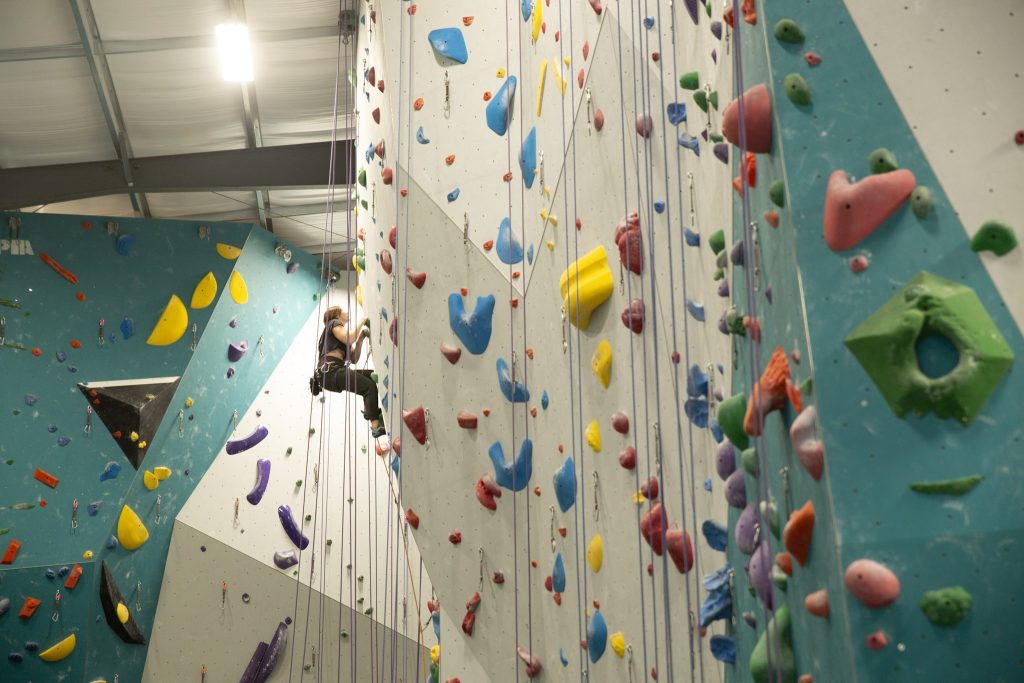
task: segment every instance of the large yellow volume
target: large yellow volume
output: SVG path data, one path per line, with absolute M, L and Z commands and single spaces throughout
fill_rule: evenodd
M 217 293 L 218 285 L 217 281 L 213 273 L 209 272 L 197 285 L 194 290 L 191 301 L 191 308 L 196 309 L 200 309 L 205 308 L 212 303 Z
M 229 291 L 235 303 L 239 304 L 243 304 L 247 303 L 249 297 L 246 283 L 239 272 L 234 271 L 229 281 Z
M 68 656 L 74 651 L 77 641 L 75 634 L 71 634 L 66 638 L 38 655 L 40 659 L 50 662 L 54 662 L 62 660 Z
M 612 272 L 607 262 L 606 252 L 603 246 L 599 246 L 575 262 L 560 277 L 560 292 L 571 322 L 581 330 L 587 330 L 592 312 L 611 297 L 614 285 Z
M 117 536 L 121 546 L 128 550 L 134 550 L 142 546 L 148 540 L 149 535 L 148 531 L 143 523 L 136 513 L 126 504 L 122 509 L 118 522 L 117 529 Z
M 159 346 L 166 346 L 174 343 L 185 333 L 188 323 L 188 316 L 187 311 L 183 303 L 177 296 L 172 294 L 170 299 L 153 331 L 147 340 L 147 344 Z
M 241 249 L 237 247 L 223 243 L 217 243 L 216 248 L 219 255 L 228 260 L 235 260 L 241 255 Z

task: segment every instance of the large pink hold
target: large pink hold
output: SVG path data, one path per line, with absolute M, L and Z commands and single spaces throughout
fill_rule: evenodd
M 412 284 L 418 289 L 422 289 L 426 279 L 426 272 L 415 272 L 407 267 L 406 272 L 407 277 Z
M 759 84 L 747 90 L 742 97 L 743 101 L 747 151 L 755 153 L 767 153 L 771 152 L 773 127 L 770 94 L 765 84 Z M 722 124 L 722 133 L 732 144 L 740 146 L 738 99 L 730 103 L 724 110 Z
M 845 573 L 845 583 L 849 591 L 868 608 L 881 608 L 889 605 L 896 601 L 900 593 L 900 583 L 895 574 L 888 568 L 872 560 L 860 559 L 850 564 Z
M 790 427 L 790 438 L 794 449 L 800 462 L 815 481 L 819 481 L 823 472 L 824 445 L 819 435 L 815 406 L 809 406 L 802 411 Z
M 475 487 L 476 497 L 481 504 L 488 509 L 493 510 L 497 510 L 497 505 L 495 498 L 501 497 L 501 490 L 491 475 L 485 473 L 478 481 Z
M 626 266 L 628 270 L 638 275 L 642 273 L 643 261 L 642 240 L 638 213 L 634 211 L 629 213 L 626 217 L 617 224 L 614 239 L 619 249 L 621 263 Z
M 382 269 L 386 274 L 391 275 L 393 268 L 393 262 L 391 254 L 389 250 L 385 249 L 380 253 L 380 264 Z
M 916 179 L 910 170 L 900 169 L 891 172 L 872 175 L 852 184 L 844 170 L 837 170 L 831 175 L 827 187 L 823 217 L 825 241 L 833 251 L 842 251 L 852 248 L 864 240 L 904 204 L 914 190 Z
M 422 405 L 409 411 L 403 411 L 403 420 L 408 428 L 419 443 L 425 444 L 426 438 L 426 421 L 425 412 Z

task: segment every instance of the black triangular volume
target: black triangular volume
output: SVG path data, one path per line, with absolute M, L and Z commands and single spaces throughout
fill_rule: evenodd
M 167 377 L 132 380 L 120 380 L 80 383 L 78 386 L 135 469 L 139 469 L 178 385 L 181 377 Z M 131 439 L 133 433 L 137 434 L 137 439 Z M 140 447 L 139 443 L 145 443 L 145 447 Z
M 113 575 L 104 561 L 101 565 L 100 595 L 101 603 L 108 625 L 124 642 L 145 645 L 145 638 L 131 614 L 129 609 L 127 621 L 122 623 L 117 614 L 117 605 L 123 602 L 127 606 Z

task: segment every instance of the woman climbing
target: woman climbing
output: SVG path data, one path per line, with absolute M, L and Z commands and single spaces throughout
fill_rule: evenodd
M 352 367 L 360 358 L 363 339 L 369 336 L 369 318 L 364 318 L 358 325 L 358 332 L 350 332 L 346 326 L 349 320 L 349 314 L 341 307 L 333 306 L 326 311 L 323 318 L 325 327 L 320 337 L 318 347 L 320 355 L 316 372 L 310 383 L 312 395 L 319 395 L 321 388 L 333 392 L 350 391 L 362 397 L 364 405 L 363 416 L 370 422 L 373 438 L 379 438 L 387 434 L 382 421 L 382 413 L 378 400 L 378 390 L 370 369 L 356 369 Z

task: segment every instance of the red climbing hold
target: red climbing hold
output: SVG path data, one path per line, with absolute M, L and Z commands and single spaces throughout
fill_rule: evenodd
M 888 644 L 888 638 L 886 633 L 882 630 L 878 630 L 866 636 L 865 641 L 867 647 L 873 651 L 879 651 L 885 649 Z
M 596 131 L 600 132 L 603 128 L 605 120 L 603 110 L 599 108 L 595 111 L 593 120 L 593 124 Z
M 372 66 L 368 68 L 365 76 L 366 80 L 372 84 L 376 81 L 375 72 L 375 67 Z
M 617 224 L 614 235 L 614 239 L 619 249 L 620 255 L 620 261 L 630 271 L 638 275 L 642 273 L 643 263 L 643 251 L 638 212 L 630 212 L 630 213 Z
M 618 459 L 619 463 L 624 469 L 633 470 L 636 464 L 636 452 L 634 447 L 630 446 L 620 452 Z
M 774 228 L 778 228 L 779 222 L 779 214 L 777 211 L 771 210 L 769 211 L 765 211 L 763 215 L 766 221 Z
M 831 250 L 838 252 L 852 248 L 864 240 L 904 204 L 914 190 L 916 180 L 913 173 L 905 168 L 885 173 L 871 175 L 851 184 L 845 170 L 835 170 L 827 184 L 823 220 L 824 239 Z
M 83 572 L 83 568 L 77 562 L 69 574 L 65 584 L 65 589 L 71 590 L 75 588 L 79 579 Z
M 673 529 L 666 532 L 666 543 L 669 556 L 680 573 L 685 574 L 693 567 L 694 561 L 694 555 L 691 538 L 688 532 L 684 530 Z
M 617 412 L 612 415 L 612 425 L 615 430 L 616 431 L 622 434 L 628 434 L 630 424 L 628 416 L 622 412 Z
M 420 519 L 416 513 L 412 510 L 408 509 L 405 514 L 406 522 L 414 529 L 418 529 Z
M 385 89 L 385 85 L 383 80 L 378 80 L 377 85 L 377 89 L 382 93 L 383 93 Z
M 1024 145 L 1024 129 L 1018 130 L 1015 134 L 1014 138 L 1016 145 Z
M 640 527 L 643 537 L 656 555 L 661 556 L 663 549 L 663 532 L 668 526 L 667 516 L 661 504 L 657 503 L 641 516 Z
M 391 275 L 393 268 L 393 263 L 391 254 L 389 250 L 385 249 L 380 253 L 379 261 L 382 269 L 386 274 Z
M 485 91 L 483 94 L 483 99 L 485 102 L 490 100 L 492 97 L 492 93 L 489 91 Z
M 479 502 L 485 507 L 491 510 L 496 510 L 497 506 L 495 498 L 501 497 L 501 490 L 492 476 L 488 474 L 484 474 L 478 481 L 475 488 L 476 496 Z
M 457 422 L 461 428 L 468 429 L 474 429 L 477 427 L 478 419 L 476 415 L 470 412 L 462 410 L 457 415 Z
M 658 498 L 659 494 L 659 486 L 658 479 L 652 475 L 641 485 L 640 492 L 646 498 L 650 500 L 654 500 Z
M 81 343 L 80 341 L 76 339 L 72 339 L 69 344 L 72 348 L 77 349 L 81 348 Z
M 814 67 L 821 63 L 822 59 L 817 53 L 811 52 L 809 51 L 804 54 L 804 58 L 809 66 Z
M 83 292 L 79 291 L 80 292 L 76 292 L 76 298 L 79 302 L 83 302 L 86 300 L 86 296 Z
M 393 181 L 393 170 L 389 167 L 383 169 L 382 174 L 382 181 L 384 185 L 391 185 Z
M 769 413 L 783 408 L 788 398 L 787 384 L 791 379 L 790 370 L 787 356 L 782 347 L 776 347 L 761 377 L 751 393 L 744 420 L 743 428 L 745 433 L 752 436 L 758 436 L 762 433 L 765 416 Z
M 482 245 L 485 252 L 488 252 L 492 249 L 494 244 L 493 240 L 487 240 Z
M 42 352 L 40 351 L 42 350 L 37 347 L 31 350 L 32 355 L 36 357 L 40 357 Z
M 379 124 L 381 116 L 380 110 L 379 106 L 370 113 L 375 123 Z
M 376 156 L 383 160 L 385 156 L 385 144 L 384 140 L 380 140 L 376 145 L 374 149 Z
M 46 253 L 42 251 L 39 258 L 56 272 L 72 284 L 78 284 L 78 278 L 72 273 L 64 268 L 56 261 Z
M 456 545 L 460 544 L 462 540 L 461 532 L 457 531 L 454 531 L 449 534 L 448 539 L 451 544 Z
M 489 408 L 483 408 L 482 411 L 482 415 L 483 413 L 484 417 L 489 417 L 490 413 L 491 412 Z
M 870 266 L 870 261 L 866 255 L 861 254 L 850 258 L 849 267 L 852 273 L 858 274 L 865 271 Z
M 779 570 L 788 576 L 792 576 L 793 572 L 793 558 L 791 554 L 786 552 L 778 552 L 775 557 L 775 563 Z
M 583 60 L 587 60 L 589 56 L 590 48 L 589 41 L 585 41 L 582 47 Z
M 406 273 L 407 277 L 412 284 L 418 289 L 422 289 L 426 279 L 426 273 L 424 272 L 417 273 L 406 267 Z
M 461 628 L 464 633 L 468 636 L 472 636 L 475 619 L 475 613 L 471 612 L 467 612 L 464 617 Z
M 11 540 L 0 562 L 3 564 L 12 564 L 18 553 L 21 547 L 21 543 L 16 540 Z
M 747 90 L 742 97 L 744 113 L 747 150 L 754 153 L 767 153 L 771 151 L 772 143 L 772 125 L 771 97 L 766 85 L 762 83 L 754 86 Z M 727 106 L 723 114 L 722 125 L 723 135 L 733 144 L 739 146 L 739 114 L 738 107 L 739 97 Z
M 531 679 L 535 677 L 541 672 L 542 666 L 540 661 L 536 656 L 531 654 L 521 646 L 517 646 L 517 654 L 524 663 L 527 677 Z M 599 7 L 599 0 L 591 0 L 591 4 L 597 1 Z
M 553 592 L 553 581 L 552 576 L 548 575 L 545 579 L 544 584 L 545 589 L 549 592 Z
M 419 111 L 423 108 L 424 104 L 424 99 L 421 97 L 415 100 L 413 105 L 415 110 Z
M 41 601 L 33 597 L 27 597 L 23 603 L 21 610 L 19 612 L 19 617 L 26 620 L 32 617 L 36 610 L 40 606 Z
M 492 575 L 492 580 L 494 584 L 499 585 L 503 584 L 505 582 L 505 578 L 503 572 L 499 570 L 495 570 Z
M 389 230 L 388 237 L 388 241 L 392 248 L 397 249 L 397 229 L 395 225 L 392 225 Z
M 419 443 L 425 444 L 426 440 L 426 419 L 423 407 L 420 406 L 408 411 L 403 411 L 403 420 L 406 425 Z
M 581 90 L 584 86 L 585 80 L 585 72 L 583 68 L 580 68 L 578 72 L 577 78 L 578 86 Z
M 541 487 L 538 485 L 539 486 L 535 486 L 533 491 L 534 491 L 535 496 L 540 497 L 541 493 Z
M 824 590 L 818 590 L 807 595 L 804 600 L 805 609 L 811 614 L 818 617 L 825 618 L 829 617 L 829 601 L 827 592 Z
M 451 364 L 455 364 L 460 359 L 462 351 L 461 347 L 454 347 L 442 342 L 440 346 L 440 351 Z
M 900 593 L 900 585 L 899 580 L 891 570 L 883 565 L 868 559 L 860 559 L 853 562 L 848 566 L 844 576 L 846 586 L 864 605 L 870 608 L 881 608 L 889 605 L 896 601 Z
M 634 333 L 637 334 L 643 333 L 645 309 L 643 301 L 634 298 L 630 303 L 623 311 L 621 315 L 622 323 Z
M 603 8 L 600 0 L 588 0 L 590 5 L 595 13 L 599 16 L 603 13 Z

